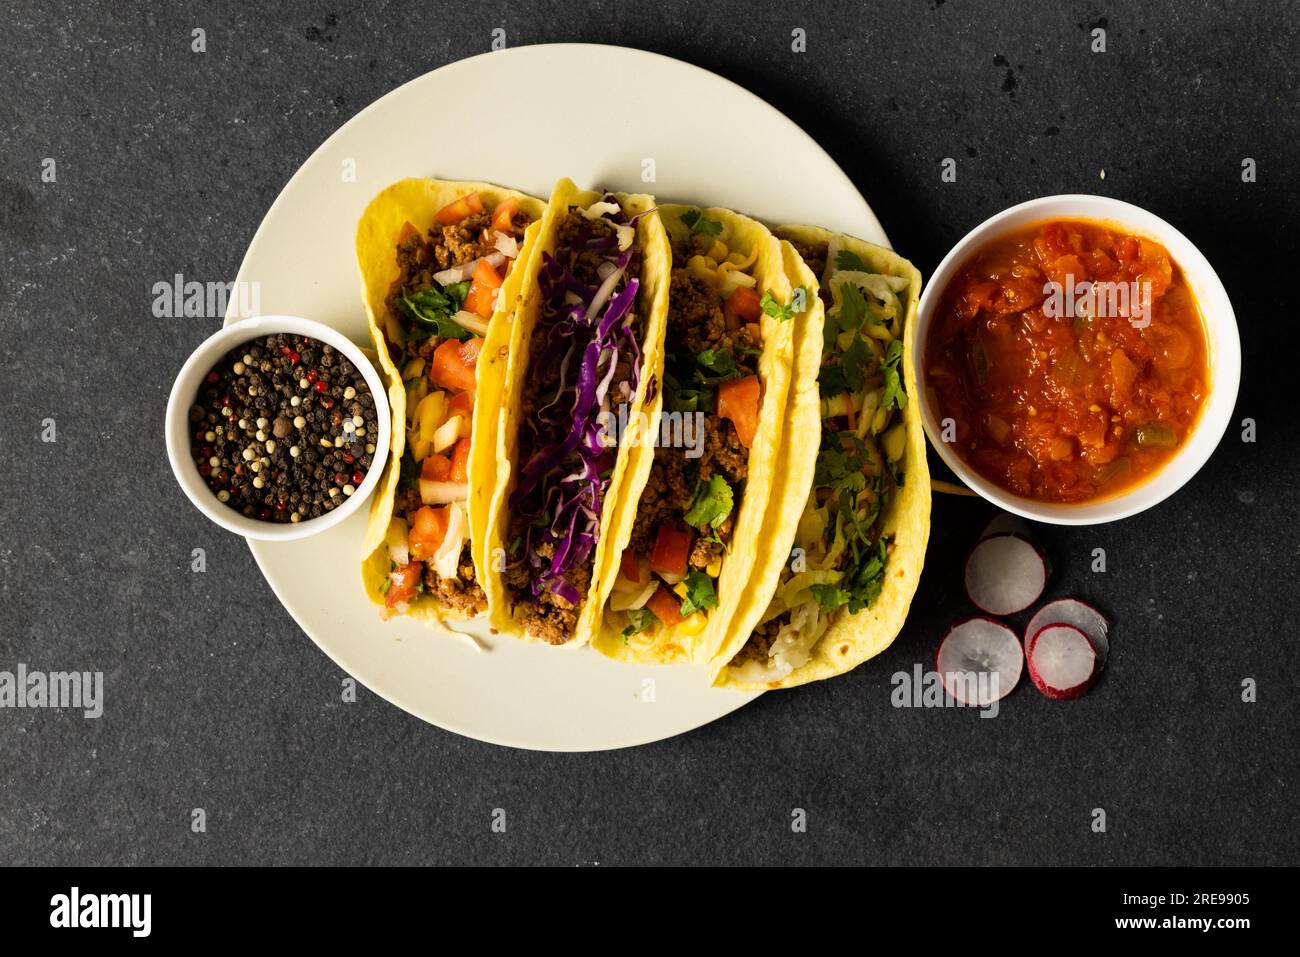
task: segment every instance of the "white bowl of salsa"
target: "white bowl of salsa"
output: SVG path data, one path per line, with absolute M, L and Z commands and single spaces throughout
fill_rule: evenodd
M 972 230 L 941 262 L 920 299 L 913 361 L 925 430 L 943 459 L 964 484 L 1001 508 L 1031 519 L 1058 524 L 1097 524 L 1131 516 L 1162 501 L 1190 480 L 1215 450 L 1230 421 L 1239 388 L 1241 361 L 1238 328 L 1227 292 L 1208 261 L 1181 232 L 1154 214 L 1120 200 L 1090 195 L 1061 195 L 1032 200 L 1001 212 Z

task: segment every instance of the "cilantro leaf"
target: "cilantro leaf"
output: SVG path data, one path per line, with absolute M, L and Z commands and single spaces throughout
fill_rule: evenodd
M 665 407 L 672 411 L 682 413 L 691 413 L 707 409 L 711 404 L 711 394 L 705 390 L 693 389 L 680 389 L 665 397 Z
M 621 634 L 626 639 L 647 629 L 658 621 L 655 615 L 647 608 L 628 609 L 626 615 L 629 622 L 628 626 L 624 628 Z
M 903 390 L 899 368 L 902 352 L 902 345 L 900 341 L 895 339 L 890 342 L 886 352 L 883 365 L 885 380 L 885 386 L 880 408 L 887 409 L 897 406 L 900 410 L 906 407 L 907 395 Z
M 860 336 L 855 336 L 848 349 L 844 351 L 839 361 L 840 367 L 851 392 L 858 392 L 864 388 L 867 371 L 875 361 L 875 356 L 865 340 Z
M 716 474 L 711 476 L 707 484 L 702 484 L 697 488 L 694 501 L 684 517 L 687 523 L 701 530 L 707 527 L 717 529 L 730 514 L 734 505 L 734 491 L 722 476 Z
M 829 442 L 824 441 L 816 461 L 814 480 L 818 487 L 855 495 L 866 488 L 866 476 L 864 472 L 866 461 L 865 451 L 861 452 L 853 445 L 862 441 L 854 432 L 829 433 Z M 844 436 L 852 437 L 847 443 L 851 448 L 846 450 Z
M 867 371 L 874 364 L 875 356 L 866 342 L 861 336 L 855 336 L 850 346 L 835 359 L 822 367 L 819 373 L 819 385 L 823 394 L 829 396 L 837 395 L 843 392 L 860 392 L 864 387 Z
M 850 563 L 840 584 L 850 595 L 847 605 L 850 613 L 855 614 L 865 608 L 870 607 L 879 596 L 883 586 L 887 547 L 885 539 L 881 538 L 877 542 L 876 547 L 868 552 L 858 561 Z
M 697 372 L 698 379 L 704 384 L 715 384 L 739 377 L 740 373 L 736 365 L 735 358 L 729 350 L 705 350 L 697 354 L 695 358 L 697 365 L 704 371 Z
M 471 332 L 458 324 L 452 318 L 462 307 L 471 285 L 470 280 L 459 283 L 454 283 L 440 289 L 435 286 L 416 292 L 403 289 L 396 301 L 399 310 L 420 327 L 408 339 L 426 338 L 433 334 L 443 338 L 462 340 L 471 337 Z
M 832 611 L 848 603 L 853 598 L 851 594 L 838 586 L 833 584 L 815 584 L 810 586 L 811 595 L 825 610 Z
M 682 213 L 679 218 L 694 234 L 701 234 L 709 236 L 719 236 L 723 230 L 721 222 L 705 218 L 700 209 L 689 209 Z
M 823 396 L 828 397 L 851 391 L 837 362 L 832 362 L 821 367 L 818 377 L 819 388 Z
M 836 260 L 836 268 L 841 270 L 850 271 L 870 272 L 872 271 L 857 254 L 846 249 L 842 249 L 837 253 Z
M 764 292 L 759 305 L 765 314 L 782 322 L 792 320 L 796 314 L 794 305 L 780 305 L 772 296 L 770 292 Z
M 687 576 L 685 583 L 687 591 L 687 596 L 682 602 L 680 611 L 684 617 L 718 605 L 712 579 L 705 573 L 694 569 Z
M 707 411 L 712 408 L 714 400 L 714 387 L 721 383 L 742 377 L 743 371 L 737 363 L 735 356 L 727 349 L 705 350 L 697 354 L 680 357 L 672 354 L 666 355 L 664 381 L 664 407 L 670 411 L 683 412 Z
M 866 299 L 862 291 L 858 286 L 848 282 L 840 284 L 841 305 L 837 318 L 839 328 L 843 330 L 858 330 L 864 321 L 871 318 L 867 308 Z

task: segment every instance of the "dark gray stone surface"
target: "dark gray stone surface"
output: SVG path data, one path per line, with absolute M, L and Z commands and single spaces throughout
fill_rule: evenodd
M 95 722 L 67 712 L 0 710 L 0 863 L 796 862 L 1166 864 L 1297 863 L 1297 602 L 1300 558 L 1294 304 L 1297 212 L 1297 25 L 1286 4 L 881 2 L 823 23 L 816 4 L 513 3 L 504 8 L 390 3 L 355 11 L 299 3 L 70 6 L 9 1 L 0 15 L 0 310 L 5 379 L 0 395 L 0 667 L 104 670 L 109 710 Z M 957 584 L 960 560 L 990 509 L 972 500 L 937 499 L 928 565 L 908 627 L 885 656 L 845 678 L 766 698 L 704 730 L 629 752 L 560 756 L 496 749 L 425 725 L 364 691 L 355 706 L 339 703 L 340 672 L 294 626 L 263 581 L 243 543 L 210 527 L 184 500 L 165 465 L 160 422 L 171 377 L 216 322 L 153 319 L 150 286 L 171 276 L 231 279 L 262 215 L 299 163 L 350 115 L 404 80 L 485 48 L 498 25 L 518 44 L 575 39 L 643 47 L 692 61 L 739 81 L 804 123 L 863 189 L 896 244 L 927 272 L 966 229 L 1006 205 L 1041 194 L 1088 190 L 1123 197 L 1170 219 L 1206 251 L 1235 299 L 1246 359 L 1238 416 L 1258 421 L 1259 442 L 1244 445 L 1235 426 L 1205 470 L 1172 501 L 1114 527 L 1040 530 L 1059 572 L 1052 592 L 1092 597 L 1115 618 L 1112 660 L 1100 686 L 1076 704 L 1051 704 L 1026 684 L 987 722 L 966 711 L 891 709 L 889 674 L 928 658 L 943 627 L 966 609 Z M 1086 558 L 1099 545 L 1110 557 L 1106 575 L 1090 575 Z M 491 808 L 509 809 L 509 834 L 489 832 Z M 808 29 L 809 54 L 788 52 L 792 27 Z M 940 184 L 939 161 L 958 158 L 958 183 Z M 191 547 L 207 548 L 209 572 L 190 573 Z M 791 834 L 791 808 L 808 809 L 808 834 Z M 1088 51 L 1091 26 L 1107 29 L 1107 53 Z M 191 808 L 207 809 L 207 834 L 190 833 Z M 1258 161 L 1258 183 L 1241 183 L 1242 157 Z M 206 29 L 208 53 L 190 53 L 192 28 Z M 1089 830 L 1094 807 L 1107 809 L 1108 833 Z M 1258 680 L 1258 703 L 1239 700 L 1245 677 Z M 57 421 L 58 442 L 40 442 L 43 418 Z M 41 182 L 43 158 L 57 160 L 57 183 Z

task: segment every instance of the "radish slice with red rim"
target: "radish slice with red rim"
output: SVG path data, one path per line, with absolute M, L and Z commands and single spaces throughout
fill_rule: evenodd
M 1011 533 L 999 533 L 980 540 L 968 556 L 964 574 L 965 590 L 972 603 L 986 613 L 994 615 L 1010 615 L 1025 610 L 1040 597 L 1045 587 L 1049 572 L 1047 560 L 1037 546 L 1022 536 Z
M 1026 654 L 1030 679 L 1044 695 L 1053 700 L 1065 700 L 1079 697 L 1090 687 L 1097 673 L 1097 656 L 1091 641 L 1081 629 L 1069 624 L 1049 624 L 1031 635 Z
M 1010 693 L 1019 681 L 1023 669 L 1024 657 L 1018 638 L 1010 628 L 1003 623 L 982 617 L 973 617 L 954 624 L 941 641 L 936 652 L 936 669 L 949 695 L 965 704 L 986 706 Z
M 979 537 L 982 539 L 1001 534 L 1014 534 L 1029 538 L 1029 527 L 1027 522 L 1018 516 L 1008 512 L 998 512 L 985 526 Z
M 1030 638 L 1050 624 L 1067 624 L 1078 628 L 1090 639 L 1097 657 L 1096 669 L 1100 671 L 1105 665 L 1109 653 L 1108 622 L 1104 615 L 1093 606 L 1074 598 L 1062 598 L 1049 602 L 1038 609 L 1031 618 L 1024 632 L 1026 654 L 1029 649 Z

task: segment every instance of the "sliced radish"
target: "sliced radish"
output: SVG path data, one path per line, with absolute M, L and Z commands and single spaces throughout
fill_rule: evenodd
M 1047 561 L 1038 548 L 1023 536 L 1010 533 L 1000 533 L 981 539 L 972 550 L 966 562 L 964 578 L 966 592 L 971 601 L 984 612 L 995 615 L 1010 615 L 1021 611 L 1033 604 L 1042 595 L 1049 572 Z
M 1001 534 L 1016 534 L 1026 538 L 1029 538 L 1029 527 L 1027 522 L 1018 516 L 1008 512 L 998 512 L 985 526 L 980 536 L 981 539 Z
M 1039 608 L 1031 618 L 1024 632 L 1026 652 L 1031 638 L 1046 626 L 1053 624 L 1067 624 L 1078 628 L 1090 639 L 1097 657 L 1097 671 L 1101 670 L 1105 664 L 1109 653 L 1108 623 L 1104 615 L 1093 606 L 1074 598 L 1064 598 L 1051 601 Z
M 1065 700 L 1079 697 L 1091 686 L 1097 672 L 1097 655 L 1087 635 L 1077 627 L 1067 624 L 1050 624 L 1032 634 L 1026 654 L 1031 680 L 1044 695 L 1055 700 Z
M 1024 658 L 1018 638 L 1010 628 L 1000 622 L 985 617 L 973 617 L 953 625 L 941 640 L 936 653 L 936 669 L 945 688 L 952 697 L 969 705 L 985 706 L 1009 694 L 1019 681 L 1023 668 Z M 974 682 L 958 677 L 974 675 Z

